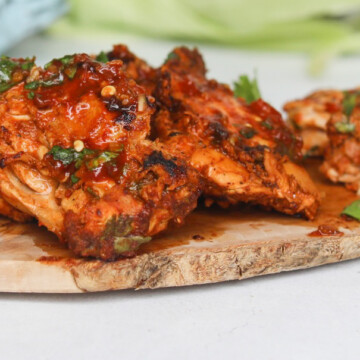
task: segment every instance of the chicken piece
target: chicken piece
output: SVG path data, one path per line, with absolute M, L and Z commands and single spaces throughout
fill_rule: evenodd
M 27 222 L 31 220 L 32 220 L 32 216 L 16 209 L 7 202 L 4 199 L 0 198 L 0 214 L 13 220 L 19 222 Z
M 303 100 L 292 101 L 286 104 L 284 108 L 288 113 L 290 120 L 301 126 L 303 133 L 316 128 L 323 133 L 321 138 L 304 139 L 304 143 L 312 141 L 313 145 L 317 149 L 316 154 L 320 154 L 324 156 L 324 162 L 321 167 L 322 171 L 331 181 L 345 183 L 348 188 L 358 192 L 360 188 L 360 127 L 359 90 L 355 89 L 347 91 L 331 90 L 318 91 L 310 95 Z
M 123 69 L 126 74 L 130 78 L 134 79 L 138 84 L 144 87 L 147 91 L 149 95 L 154 93 L 156 82 L 156 70 L 150 66 L 143 60 L 139 58 L 129 51 L 128 47 L 122 44 L 118 44 L 113 47 L 112 51 L 107 53 L 105 59 L 108 60 L 121 60 L 123 63 Z
M 339 106 L 339 110 L 332 113 L 329 121 L 327 125 L 327 135 L 329 140 L 329 144 L 325 150 L 324 161 L 320 169 L 331 181 L 344 183 L 346 187 L 360 194 L 360 93 L 355 90 L 343 93 L 343 101 Z
M 289 159 L 301 156 L 301 143 L 285 125 L 279 113 L 264 101 L 259 100 L 247 105 L 241 98 L 236 98 L 228 86 L 220 84 L 213 80 L 207 80 L 205 76 L 205 65 L 199 53 L 183 47 L 174 50 L 159 71 L 155 96 L 160 105 L 154 120 L 155 134 L 171 149 L 172 153 L 184 158 L 201 173 L 206 184 L 204 194 L 210 201 L 214 200 L 224 206 L 241 202 L 248 202 L 265 206 L 287 214 L 300 214 L 311 219 L 315 216 L 319 203 L 319 195 L 312 181 L 306 171 Z
M 13 85 L 18 83 L 30 75 L 30 71 L 34 64 L 34 58 L 18 59 L 10 59 L 4 56 L 0 58 L 0 94 L 13 86 Z M 0 214 L 10 218 L 15 221 L 22 222 L 30 221 L 32 218 L 30 215 L 20 211 L 15 208 L 10 204 L 0 197 Z M 0 132 L 4 132 L 4 129 L 0 128 Z
M 343 98 L 343 92 L 335 90 L 324 90 L 322 91 L 316 91 L 305 98 L 301 100 L 290 101 L 284 105 L 284 110 L 287 112 L 289 121 L 297 132 L 299 132 L 303 139 L 303 154 L 307 156 L 323 156 L 328 144 L 327 125 L 333 113 L 341 111 Z
M 181 223 L 186 215 L 195 207 L 200 191 L 200 180 L 196 171 L 169 153 L 164 145 L 146 139 L 150 130 L 150 117 L 154 110 L 154 105 L 147 97 L 143 88 L 124 74 L 122 61 L 116 60 L 103 64 L 83 53 L 54 60 L 43 69 L 33 65 L 30 72 L 18 81 L 7 81 L 9 86 L 0 96 L 0 194 L 5 201 L 21 212 L 33 216 L 43 225 L 53 232 L 78 255 L 96 257 L 106 260 L 112 260 L 120 256 L 132 256 L 139 245 L 150 240 L 152 236 L 163 230 L 171 223 Z M 17 60 L 8 59 L 10 66 L 7 70 L 13 79 Z

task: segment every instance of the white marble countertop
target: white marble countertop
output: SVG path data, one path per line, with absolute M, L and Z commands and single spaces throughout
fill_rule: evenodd
M 307 270 L 268 276 L 233 282 L 183 288 L 146 291 L 123 291 L 104 293 L 72 295 L 0 294 L 0 358 L 5 360 L 18 359 L 227 359 L 263 359 L 292 360 L 325 359 L 360 359 L 360 259 L 346 262 Z M 322 77 L 312 78 L 306 73 L 307 61 L 304 56 L 248 52 L 202 46 L 200 50 L 204 53 L 210 75 L 222 81 L 233 82 L 240 73 L 250 73 L 257 68 L 259 81 L 264 97 L 279 108 L 285 101 L 321 87 L 352 87 L 360 84 L 360 56 L 336 60 L 329 64 Z M 77 51 L 96 52 L 101 49 L 108 49 L 113 42 L 126 42 L 137 53 L 157 66 L 174 45 L 169 42 L 158 42 L 127 37 L 117 38 L 78 39 L 66 40 L 38 36 L 27 40 L 8 53 L 14 56 L 25 56 L 37 54 L 40 62 L 45 62 L 53 57 Z

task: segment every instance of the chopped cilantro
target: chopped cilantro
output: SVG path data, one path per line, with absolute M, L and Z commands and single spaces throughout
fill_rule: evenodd
M 57 60 L 61 61 L 63 65 L 67 65 L 71 63 L 71 61 L 72 63 L 74 59 L 74 55 L 65 55 L 64 57 L 57 59 Z
M 19 61 L 17 60 L 13 60 L 10 58 L 3 55 L 0 59 L 0 92 L 3 92 L 9 89 L 19 83 L 19 81 L 14 81 L 12 77 L 13 72 L 17 69 L 25 71 L 29 71 L 34 65 L 34 59 L 27 59 Z
M 54 160 L 60 161 L 65 165 L 70 165 L 71 163 L 75 163 L 75 167 L 78 168 L 81 166 L 83 160 L 86 155 L 89 155 L 94 153 L 94 151 L 86 148 L 79 152 L 72 148 L 62 148 L 61 146 L 55 145 L 50 151 L 48 154 L 53 156 Z
M 251 127 L 245 127 L 240 130 L 241 135 L 248 139 L 252 138 L 257 132 L 256 131 L 256 130 Z
M 267 129 L 272 130 L 273 128 L 273 126 L 270 119 L 265 119 L 265 120 L 261 122 L 261 125 Z
M 74 174 L 72 174 L 70 178 L 71 178 L 71 182 L 74 184 L 75 184 L 81 179 L 78 177 Z
M 344 92 L 343 107 L 343 111 L 345 115 L 349 118 L 356 104 L 356 101 L 357 97 L 359 94 L 358 92 L 352 93 L 348 92 Z
M 352 133 L 355 129 L 355 125 L 354 123 L 344 122 L 336 122 L 334 125 L 337 131 L 341 133 Z
M 28 93 L 27 96 L 29 99 L 33 99 L 35 97 L 35 93 L 31 91 L 31 92 Z
M 49 154 L 53 156 L 54 160 L 61 161 L 64 165 L 68 165 L 75 161 L 75 156 L 76 152 L 74 149 L 70 148 L 63 148 L 60 146 L 56 145 L 50 150 Z
M 0 83 L 0 93 L 5 91 L 9 89 L 16 84 L 8 83 Z
M 261 98 L 261 95 L 258 86 L 256 77 L 251 81 L 247 75 L 240 75 L 238 81 L 234 83 L 234 93 L 235 97 L 239 97 L 243 98 L 246 102 L 248 104 L 249 104 Z
M 25 60 L 27 61 L 22 64 L 21 65 L 21 69 L 26 71 L 30 71 L 35 64 L 34 65 L 34 60 L 32 59 L 28 59 L 28 58 Z
M 360 200 L 356 200 L 353 202 L 344 209 L 341 214 L 349 216 L 355 218 L 355 219 L 360 221 Z
M 97 55 L 96 60 L 103 63 L 107 63 L 109 60 L 109 59 L 107 55 L 104 51 L 102 51 Z
M 24 85 L 25 89 L 30 89 L 28 90 L 32 89 L 30 90 L 37 89 L 39 87 L 40 83 L 39 81 L 33 81 L 31 82 L 30 82 L 26 84 L 25 83 L 25 87 Z
M 62 84 L 63 82 L 63 74 L 64 72 L 71 81 L 74 78 L 77 71 L 77 66 L 73 63 L 74 61 L 75 55 L 67 55 L 61 58 L 56 58 L 49 62 L 44 66 L 45 70 L 49 69 L 50 65 L 59 65 L 55 62 L 61 62 L 62 65 L 58 68 L 59 73 L 52 76 L 49 79 L 39 82 L 39 86 L 49 87 Z
M 44 69 L 47 70 L 55 61 L 59 61 L 65 66 L 69 65 L 72 61 L 73 63 L 74 57 L 76 55 L 65 55 L 64 57 L 60 58 L 56 58 L 52 60 L 46 64 L 45 63 Z
M 116 158 L 119 154 L 118 152 L 105 151 L 100 154 L 100 155 L 93 159 L 92 159 L 86 163 L 86 165 L 89 170 L 93 170 L 97 168 L 102 164 L 110 161 Z
M 65 71 L 66 75 L 70 78 L 68 79 L 73 79 L 75 76 L 77 71 L 77 67 L 75 66 L 70 66 L 72 67 L 68 67 Z
M 179 59 L 179 55 L 172 51 L 173 52 L 171 52 L 167 55 L 167 59 L 166 57 L 165 63 L 171 60 L 175 60 Z
M 45 87 L 49 87 L 57 85 L 59 85 L 64 81 L 59 77 L 55 77 L 47 80 L 37 81 L 33 81 L 24 85 L 25 89 L 32 90 L 34 90 L 41 86 Z
M 0 82 L 7 82 L 11 80 L 11 76 L 13 71 L 16 67 L 17 66 L 16 62 L 12 61 L 9 57 L 3 56 L 0 59 Z

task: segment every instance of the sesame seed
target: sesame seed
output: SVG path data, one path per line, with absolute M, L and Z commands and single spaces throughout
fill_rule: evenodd
M 101 91 L 101 96 L 103 97 L 107 97 L 114 96 L 116 93 L 116 89 L 115 87 L 111 85 L 106 85 L 108 86 L 103 87 Z
M 14 120 L 23 121 L 27 121 L 31 119 L 29 115 L 20 115 L 10 114 L 11 116 Z
M 74 141 L 74 147 L 75 151 L 80 152 L 84 149 L 84 145 L 83 141 L 79 140 L 75 140 L 77 141 Z

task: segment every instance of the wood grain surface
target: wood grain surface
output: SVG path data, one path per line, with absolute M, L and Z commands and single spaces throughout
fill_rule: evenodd
M 193 285 L 248 278 L 255 276 L 312 267 L 360 257 L 360 227 L 358 222 L 344 219 L 339 216 L 342 208 L 357 198 L 354 194 L 340 186 L 328 183 L 317 171 L 318 163 L 313 162 L 307 165 L 322 194 L 322 205 L 316 220 L 312 222 L 271 212 L 267 212 L 245 206 L 225 210 L 215 207 L 207 209 L 201 207 L 188 217 L 186 225 L 180 228 L 172 229 L 142 247 L 136 257 L 110 262 L 77 258 L 50 233 L 34 224 L 17 224 L 5 219 L 0 219 L 0 292 L 24 292 L 69 293 L 135 288 L 135 289 Z M 311 237 L 307 235 L 323 224 L 331 224 L 343 232 L 344 236 L 333 236 Z

